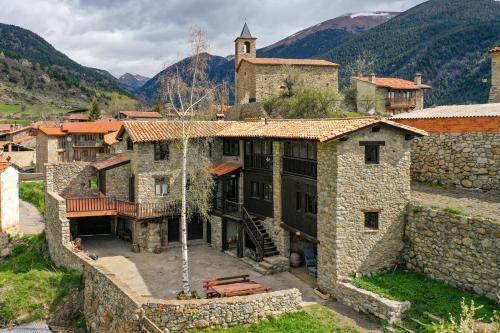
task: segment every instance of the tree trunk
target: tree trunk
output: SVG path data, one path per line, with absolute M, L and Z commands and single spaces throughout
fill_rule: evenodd
M 181 219 L 181 237 L 182 259 L 182 274 L 183 290 L 186 294 L 190 291 L 189 276 L 188 252 L 187 239 L 187 199 L 186 194 L 187 172 L 187 164 L 188 142 L 188 138 L 183 135 L 183 144 L 182 177 L 182 196 Z M 184 131 L 184 122 L 183 124 L 183 133 Z

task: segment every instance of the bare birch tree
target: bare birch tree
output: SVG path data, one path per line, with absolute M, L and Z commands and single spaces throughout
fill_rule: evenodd
M 206 151 L 206 141 L 193 135 L 192 129 L 197 118 L 195 113 L 206 110 L 210 107 L 215 88 L 208 82 L 206 73 L 208 44 L 203 31 L 195 27 L 191 29 L 190 40 L 191 50 L 190 63 L 187 69 L 183 68 L 176 68 L 174 74 L 166 75 L 162 78 L 162 88 L 169 109 L 174 111 L 178 116 L 181 128 L 181 136 L 179 142 L 179 146 L 182 151 L 181 170 L 181 238 L 182 260 L 182 277 L 183 291 L 185 295 L 190 295 L 189 269 L 187 239 L 187 220 L 195 211 L 205 218 L 209 213 L 211 193 L 213 188 L 213 180 L 206 170 L 208 161 Z

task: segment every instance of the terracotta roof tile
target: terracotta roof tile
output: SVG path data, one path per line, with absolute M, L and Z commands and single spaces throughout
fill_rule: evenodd
M 0 124 L 0 131 L 3 132 L 7 132 L 11 130 L 14 125 L 10 124 Z
M 175 121 L 133 121 L 125 122 L 123 128 L 118 135 L 119 138 L 124 131 L 126 131 L 134 142 L 144 142 L 179 139 L 182 134 L 182 122 L 173 120 Z M 189 124 L 188 132 L 191 137 L 205 137 L 214 136 L 222 129 L 231 125 L 231 122 L 199 121 L 194 121 Z
M 162 118 L 162 116 L 160 113 L 156 112 L 133 111 L 132 111 L 120 111 L 119 113 L 124 115 L 128 118 Z
M 124 122 L 118 121 L 97 121 L 95 122 L 84 122 L 64 123 L 62 126 L 62 131 L 66 132 L 70 134 L 85 133 L 104 134 L 115 131 L 119 130 Z
M 93 163 L 92 166 L 99 171 L 100 171 L 120 166 L 126 164 L 130 162 L 129 158 L 122 154 L 118 154 L 112 156 L 105 160 Z
M 203 137 L 212 136 L 217 137 L 250 138 L 257 138 L 262 137 L 276 139 L 298 139 L 322 141 L 332 140 L 361 129 L 381 123 L 420 135 L 426 135 L 426 132 L 409 126 L 402 125 L 392 121 L 373 117 L 358 118 L 320 119 L 278 119 L 238 122 L 222 121 L 224 122 L 204 121 L 191 123 L 191 137 Z M 174 140 L 181 137 L 181 122 L 177 121 L 144 121 L 142 122 L 126 122 L 118 135 L 119 139 L 125 130 L 134 142 L 143 142 L 169 140 Z
M 64 132 L 59 128 L 45 127 L 40 127 L 39 130 L 43 133 L 50 136 L 63 136 L 68 134 Z
M 243 58 L 238 65 L 238 69 L 242 62 L 245 61 L 252 64 L 259 65 L 283 65 L 304 66 L 312 66 L 335 67 L 340 67 L 340 65 L 329 61 L 316 59 L 294 59 L 272 58 Z
M 390 78 L 376 77 L 374 83 L 370 82 L 368 77 L 352 77 L 352 79 L 361 81 L 377 85 L 379 87 L 389 88 L 393 89 L 410 90 L 426 89 L 430 89 L 432 87 L 429 85 L 422 84 L 417 86 L 413 81 L 410 81 L 398 78 Z
M 67 115 L 63 116 L 64 119 L 71 120 L 89 120 L 89 118 L 88 114 L 69 114 L 71 115 Z
M 23 137 L 15 140 L 13 142 L 17 144 L 21 144 L 21 143 L 37 138 L 34 136 L 25 136 L 27 137 Z
M 104 141 L 107 145 L 111 145 L 110 146 L 119 142 L 116 138 L 117 135 L 119 131 L 115 131 L 104 135 Z
M 500 46 L 498 46 L 489 50 L 489 53 L 499 53 L 500 51 Z
M 235 171 L 241 168 L 241 164 L 237 163 L 223 162 L 221 163 L 215 163 L 210 166 L 208 172 L 213 175 L 218 176 L 222 176 Z

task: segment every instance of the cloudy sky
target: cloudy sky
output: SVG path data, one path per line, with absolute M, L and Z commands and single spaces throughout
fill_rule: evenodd
M 403 11 L 425 0 L 278 0 L 221 0 L 0 0 L 0 22 L 21 26 L 42 36 L 56 48 L 83 65 L 105 69 L 118 76 L 126 72 L 137 73 L 148 76 L 153 76 L 165 66 L 183 58 L 189 53 L 188 40 L 190 27 L 196 25 L 205 31 L 211 44 L 210 53 L 224 56 L 233 53 L 233 40 L 240 32 L 246 18 L 253 36 L 258 37 L 258 47 L 266 46 L 311 25 L 348 13 L 372 11 Z

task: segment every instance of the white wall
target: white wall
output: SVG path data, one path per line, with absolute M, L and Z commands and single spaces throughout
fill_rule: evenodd
M 19 227 L 19 172 L 13 167 L 9 165 L 0 175 L 0 231 L 9 232 L 16 231 Z

